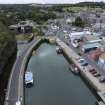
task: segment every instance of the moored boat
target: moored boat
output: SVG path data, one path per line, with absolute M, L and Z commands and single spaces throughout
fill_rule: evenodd
M 33 84 L 33 73 L 31 71 L 27 71 L 25 74 L 25 82 L 26 88 L 28 86 L 32 86 Z
M 62 49 L 60 47 L 56 47 L 56 51 L 58 54 L 62 53 Z
M 79 69 L 78 68 L 71 64 L 69 67 L 70 70 L 75 74 L 79 74 Z

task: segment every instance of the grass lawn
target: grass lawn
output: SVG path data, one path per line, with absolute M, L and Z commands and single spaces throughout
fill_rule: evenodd
M 17 36 L 16 34 L 16 39 L 20 41 L 28 40 L 32 37 L 31 36 L 30 34 L 18 34 Z

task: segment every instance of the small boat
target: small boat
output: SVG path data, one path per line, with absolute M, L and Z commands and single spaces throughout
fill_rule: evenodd
M 76 66 L 75 68 L 74 65 L 70 65 L 69 68 L 71 71 L 72 72 L 75 74 L 79 74 L 79 70 Z
M 25 74 L 25 85 L 28 86 L 32 86 L 33 84 L 33 73 L 31 71 L 27 71 Z
M 56 51 L 58 54 L 62 53 L 62 49 L 60 47 L 56 47 Z

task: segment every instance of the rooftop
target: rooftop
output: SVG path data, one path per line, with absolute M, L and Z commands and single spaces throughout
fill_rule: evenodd
M 95 47 L 99 47 L 103 46 L 99 43 L 89 43 L 82 46 L 84 48 L 89 48 Z
M 32 72 L 26 72 L 25 75 L 25 80 L 28 81 L 32 80 L 33 76 Z
M 95 35 L 86 35 L 84 38 L 87 40 L 85 41 L 92 42 L 100 42 L 102 40 L 100 39 Z
M 91 32 L 89 31 L 83 31 L 81 32 L 74 32 L 70 33 L 70 36 L 85 36 L 83 35 L 91 34 Z

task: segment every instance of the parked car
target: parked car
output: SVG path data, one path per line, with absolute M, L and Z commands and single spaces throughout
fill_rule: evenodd
M 98 77 L 102 75 L 101 74 L 93 68 L 88 71 L 92 73 L 94 77 Z
M 88 70 L 90 71 L 88 72 L 92 72 L 96 70 L 93 68 Z
M 104 81 L 105 83 L 105 76 L 101 76 L 99 79 L 99 82 L 103 83 Z
M 84 59 L 79 59 L 79 64 L 80 62 L 81 66 L 88 66 L 88 62 Z
M 94 74 L 98 72 L 97 71 L 95 70 L 90 73 Z
M 102 75 L 98 72 L 92 75 L 95 77 L 98 77 Z

